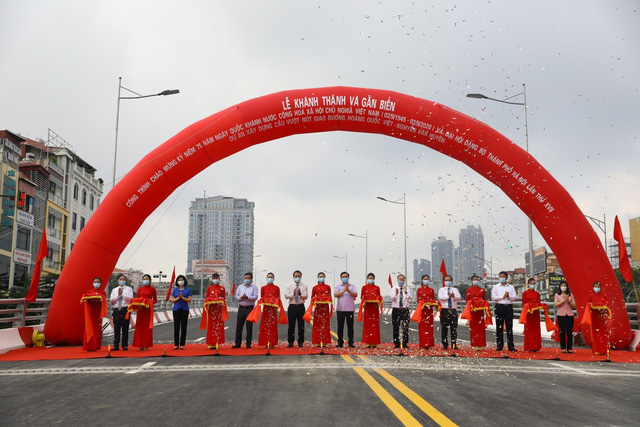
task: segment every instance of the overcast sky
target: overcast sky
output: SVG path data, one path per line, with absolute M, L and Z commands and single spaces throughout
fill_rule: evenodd
M 524 113 L 522 107 L 466 98 L 471 91 L 502 99 L 519 93 L 526 82 L 530 152 L 564 185 L 586 215 L 606 219 L 610 239 L 616 214 L 628 236 L 628 219 L 640 215 L 640 133 L 638 100 L 640 96 L 640 4 L 636 1 L 530 1 L 502 0 L 455 2 L 433 1 L 232 1 L 0 1 L 0 127 L 33 138 L 46 139 L 49 127 L 73 146 L 76 152 L 98 170 L 96 175 L 105 181 L 105 194 L 111 187 L 118 83 L 143 95 L 178 88 L 179 95 L 121 102 L 117 170 L 120 178 L 149 151 L 192 123 L 239 102 L 282 90 L 342 85 L 392 90 L 439 102 L 480 120 L 524 146 Z M 218 162 L 181 187 L 151 215 L 119 259 L 118 268 L 138 268 L 150 273 L 186 269 L 188 210 L 191 200 L 204 194 L 240 197 L 256 202 L 255 252 L 257 270 L 274 271 L 278 285 L 285 286 L 295 268 L 304 271 L 303 281 L 313 285 L 317 271 L 342 272 L 346 253 L 354 284 L 363 284 L 365 273 L 365 244 L 348 233 L 369 235 L 368 269 L 377 274 L 379 284 L 404 269 L 402 206 L 378 201 L 375 196 L 398 200 L 406 192 L 409 267 L 414 257 L 430 258 L 430 243 L 441 234 L 457 243 L 459 230 L 469 224 L 483 227 L 486 259 L 493 259 L 493 271 L 524 267 L 527 245 L 526 217 L 499 189 L 461 163 L 425 147 L 379 135 L 334 132 L 290 137 L 256 146 Z M 535 231 L 535 247 L 546 244 Z

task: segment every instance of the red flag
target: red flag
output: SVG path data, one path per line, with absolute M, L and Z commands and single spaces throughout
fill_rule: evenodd
M 441 270 L 439 270 L 442 275 L 443 280 L 442 278 L 443 288 L 444 286 L 444 277 L 448 275 L 446 268 L 445 261 L 443 257 L 441 264 L 440 269 Z
M 388 282 L 391 288 L 392 287 L 393 289 L 393 285 L 390 273 L 388 277 Z
M 42 259 L 43 260 L 48 256 L 48 250 L 46 234 L 46 227 L 43 232 L 36 261 L 32 278 L 29 290 L 25 298 L 26 302 L 34 302 L 37 296 L 38 288 L 40 280 Z
M 236 284 L 234 280 L 232 289 L 231 294 L 232 296 L 235 295 Z
M 167 301 L 170 299 L 172 288 L 173 283 L 174 285 L 176 275 L 175 274 L 175 266 L 174 266 L 172 275 L 169 288 L 168 289 L 168 290 L 165 301 Z
M 614 231 L 613 235 L 615 240 L 618 242 L 619 258 L 619 268 L 622 275 L 625 281 L 629 282 L 633 281 L 633 275 L 630 264 L 623 235 L 619 221 L 616 215 L 614 225 Z

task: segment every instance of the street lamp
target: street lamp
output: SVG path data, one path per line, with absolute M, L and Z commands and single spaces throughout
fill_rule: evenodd
M 122 77 L 119 77 L 119 84 L 117 106 L 117 112 L 115 134 L 114 153 L 113 176 L 112 182 L 112 186 L 115 187 L 116 181 L 116 173 L 117 151 L 118 136 L 119 120 L 119 116 L 120 100 L 125 99 L 138 99 L 159 96 L 166 96 L 180 93 L 178 89 L 170 90 L 165 90 L 161 92 L 154 94 L 146 95 L 142 95 L 129 89 L 122 86 L 121 83 Z M 125 97 L 121 96 L 121 90 L 123 89 L 127 91 L 136 95 L 137 96 L 131 96 Z
M 512 105 L 519 105 L 524 107 L 525 144 L 525 148 L 527 152 L 529 152 L 528 143 L 528 120 L 527 113 L 526 90 L 526 84 L 523 82 L 523 92 L 501 100 L 489 97 L 482 94 L 471 93 L 466 95 L 466 97 L 477 99 L 482 99 L 489 100 Z M 533 277 L 534 273 L 534 264 L 533 241 L 532 221 L 528 217 L 529 262 L 529 278 Z M 523 102 L 511 102 L 507 100 L 523 95 Z
M 369 274 L 368 267 L 368 230 L 366 230 L 364 235 L 358 235 L 350 233 L 347 235 L 349 236 L 366 239 L 365 240 L 365 274 Z
M 159 274 L 155 275 L 153 275 L 153 278 L 158 278 L 159 285 L 161 285 L 162 281 L 162 279 L 167 277 L 168 276 L 161 271 L 159 271 Z
M 488 261 L 485 259 L 475 255 L 473 257 L 478 259 L 484 262 L 490 269 L 490 277 L 493 278 L 492 267 L 492 257 L 490 257 L 490 261 Z
M 396 200 L 388 200 L 382 197 L 378 196 L 377 198 L 383 201 L 396 204 L 402 204 L 404 211 L 404 274 L 406 278 L 408 268 L 407 267 L 407 242 L 406 219 L 406 193 L 403 193 L 403 198 Z M 399 201 L 402 200 L 402 202 Z
M 333 256 L 334 258 L 343 259 L 345 260 L 345 271 L 348 272 L 348 254 L 345 254 L 345 257 L 337 256 L 335 255 Z

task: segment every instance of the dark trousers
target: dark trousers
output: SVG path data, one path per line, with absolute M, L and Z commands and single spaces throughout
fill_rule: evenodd
M 506 323 L 506 331 L 508 348 L 511 350 L 515 348 L 513 338 L 513 306 L 510 304 L 496 304 L 495 308 L 496 326 L 496 337 L 497 349 L 498 351 L 502 350 L 504 343 L 503 328 Z
M 450 329 L 451 345 L 457 345 L 457 336 L 458 318 L 458 314 L 457 309 L 442 308 L 440 316 L 441 330 L 441 337 L 443 348 L 448 348 L 448 329 Z
M 574 316 L 557 316 L 557 319 L 559 328 L 560 338 L 559 336 L 561 349 L 572 350 L 573 338 L 573 332 Z
M 337 311 L 337 316 L 338 328 L 337 332 L 338 336 L 338 340 L 337 345 L 342 347 L 344 343 L 343 336 L 344 338 L 343 332 L 345 320 L 347 324 L 348 338 L 348 345 L 353 347 L 354 343 L 354 313 L 350 311 Z
M 305 308 L 304 304 L 294 305 L 290 304 L 288 308 L 288 342 L 291 346 L 295 339 L 295 327 L 297 321 L 298 329 L 298 344 L 301 348 L 304 342 L 304 329 L 305 327 L 303 317 L 305 312 Z
M 240 346 L 242 342 L 242 336 L 243 328 L 246 322 L 246 343 L 249 347 L 252 342 L 252 334 L 253 322 L 247 322 L 246 320 L 248 316 L 254 308 L 254 306 L 239 306 L 238 311 L 236 327 L 236 331 L 235 344 Z
M 186 339 L 187 323 L 189 315 L 189 310 L 178 309 L 173 311 L 174 325 L 174 346 L 180 346 L 184 347 L 186 343 Z
M 393 342 L 397 348 L 400 344 L 400 340 L 399 338 L 400 332 L 400 328 L 402 328 L 402 346 L 406 348 L 409 340 L 409 331 L 410 313 L 409 308 L 393 308 L 392 311 L 393 338 Z
M 125 318 L 127 311 L 127 306 L 120 309 L 114 309 L 112 314 L 114 326 L 114 348 L 118 349 L 122 338 L 122 348 L 126 349 L 128 346 L 128 333 L 130 322 L 130 320 Z

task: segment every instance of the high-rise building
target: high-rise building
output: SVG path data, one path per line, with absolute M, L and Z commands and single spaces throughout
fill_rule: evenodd
M 460 230 L 459 239 L 459 279 L 464 283 L 470 283 L 470 279 L 473 274 L 477 274 L 478 276 L 482 277 L 485 256 L 484 249 L 484 237 L 480 226 L 476 227 L 472 225 L 467 225 L 467 227 Z
M 432 280 L 440 282 L 442 279 L 440 271 L 441 262 L 444 258 L 447 273 L 454 277 L 454 245 L 451 240 L 447 240 L 445 236 L 439 236 L 438 239 L 433 241 L 431 245 L 431 250 L 432 272 L 431 276 Z
M 630 229 L 629 233 L 630 239 L 629 255 L 631 264 L 633 268 L 640 268 L 640 217 L 636 217 L 629 220 L 629 225 Z
M 421 283 L 421 279 L 424 274 L 429 274 L 431 277 L 431 262 L 426 259 L 413 259 L 413 283 L 420 287 Z
M 242 283 L 244 274 L 253 271 L 254 233 L 254 211 L 255 203 L 245 199 L 221 196 L 205 197 L 192 201 L 189 210 L 189 224 L 187 274 L 193 274 L 196 280 L 202 280 L 202 274 L 197 268 L 199 260 L 211 260 L 224 261 L 229 265 L 231 273 L 230 281 L 238 284 Z

